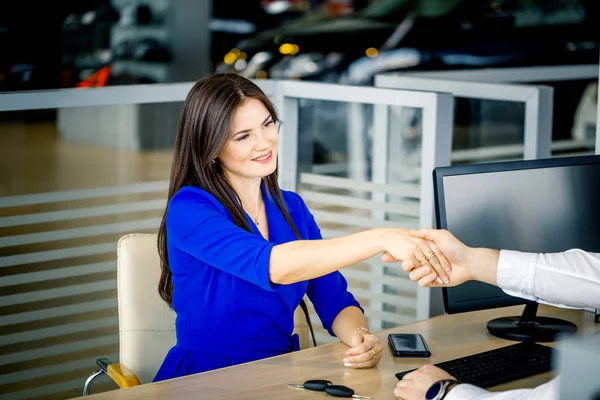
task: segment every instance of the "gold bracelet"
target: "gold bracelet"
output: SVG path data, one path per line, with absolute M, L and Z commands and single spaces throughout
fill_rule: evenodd
M 368 329 L 364 327 L 358 327 L 354 330 L 361 330 L 365 332 L 367 333 L 365 334 L 372 334 L 372 332 Z

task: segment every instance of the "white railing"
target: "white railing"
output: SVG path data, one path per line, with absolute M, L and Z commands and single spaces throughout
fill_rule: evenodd
M 599 65 L 594 64 L 555 66 L 544 66 L 509 68 L 491 68 L 467 70 L 457 70 L 435 71 L 424 72 L 422 71 L 408 72 L 404 75 L 426 78 L 444 79 L 494 83 L 492 82 L 503 83 L 529 83 L 542 82 L 565 81 L 587 79 L 598 79 L 600 88 L 600 62 Z M 595 153 L 600 155 L 600 123 L 596 123 L 596 142 Z M 600 92 L 599 90 L 596 101 L 597 107 L 596 120 L 600 119 Z
M 415 76 L 407 76 L 399 74 L 382 74 L 376 76 L 375 85 L 379 87 L 413 90 L 433 91 L 451 94 L 456 97 L 521 102 L 525 104 L 524 150 L 523 158 L 528 159 L 547 158 L 551 157 L 552 127 L 553 101 L 553 91 L 551 87 L 541 86 L 506 84 L 488 83 L 467 81 Z
M 519 67 L 517 68 L 493 68 L 461 70 L 427 71 L 429 72 L 419 71 L 406 73 L 407 76 L 440 79 L 457 80 L 474 82 L 503 83 L 522 83 L 564 81 L 583 79 L 593 79 L 599 77 L 599 70 L 598 65 L 593 64 L 585 65 L 549 66 Z

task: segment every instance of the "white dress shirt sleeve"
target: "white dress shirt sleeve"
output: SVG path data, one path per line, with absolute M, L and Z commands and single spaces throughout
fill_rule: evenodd
M 443 400 L 553 400 L 557 399 L 559 391 L 558 389 L 559 377 L 552 380 L 533 389 L 522 389 L 499 392 L 491 392 L 469 384 L 461 384 L 450 390 Z
M 503 250 L 500 253 L 497 275 L 497 285 L 510 295 L 565 308 L 600 308 L 600 254 L 586 252 L 578 249 L 574 249 L 563 253 L 537 254 Z M 553 380 L 534 389 L 523 389 L 500 392 L 491 392 L 469 384 L 462 384 L 454 387 L 443 400 L 547 400 L 556 399 L 558 395 L 558 378 Z
M 600 253 L 590 253 L 577 249 L 573 249 L 563 253 L 537 254 L 503 250 L 500 253 L 497 275 L 497 285 L 510 295 L 565 308 L 588 308 L 593 309 L 600 308 Z

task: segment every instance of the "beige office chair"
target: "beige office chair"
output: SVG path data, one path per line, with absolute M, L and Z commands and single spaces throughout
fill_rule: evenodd
M 157 249 L 157 234 L 130 234 L 119 239 L 117 253 L 117 271 L 120 363 L 112 363 L 106 358 L 98 359 L 96 363 L 101 368 L 86 380 L 83 390 L 83 396 L 89 394 L 91 384 L 99 375 L 106 374 L 122 389 L 151 382 L 168 351 L 176 343 L 175 330 L 175 314 L 159 296 L 157 290 L 160 273 L 160 260 Z M 294 333 L 299 333 L 301 349 L 310 347 L 309 334 L 309 324 L 305 313 L 299 306 L 294 315 L 295 328 Z

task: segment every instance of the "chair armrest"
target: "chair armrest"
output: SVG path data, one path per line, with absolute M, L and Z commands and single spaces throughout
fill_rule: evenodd
M 136 386 L 141 385 L 140 381 L 135 374 L 124 365 L 119 363 L 110 363 L 110 359 L 103 358 L 96 361 L 97 365 L 121 388 L 128 388 Z
M 137 376 L 124 365 L 119 363 L 117 363 L 108 365 L 107 372 L 108 376 L 121 388 L 127 388 L 137 386 L 141 384 Z

